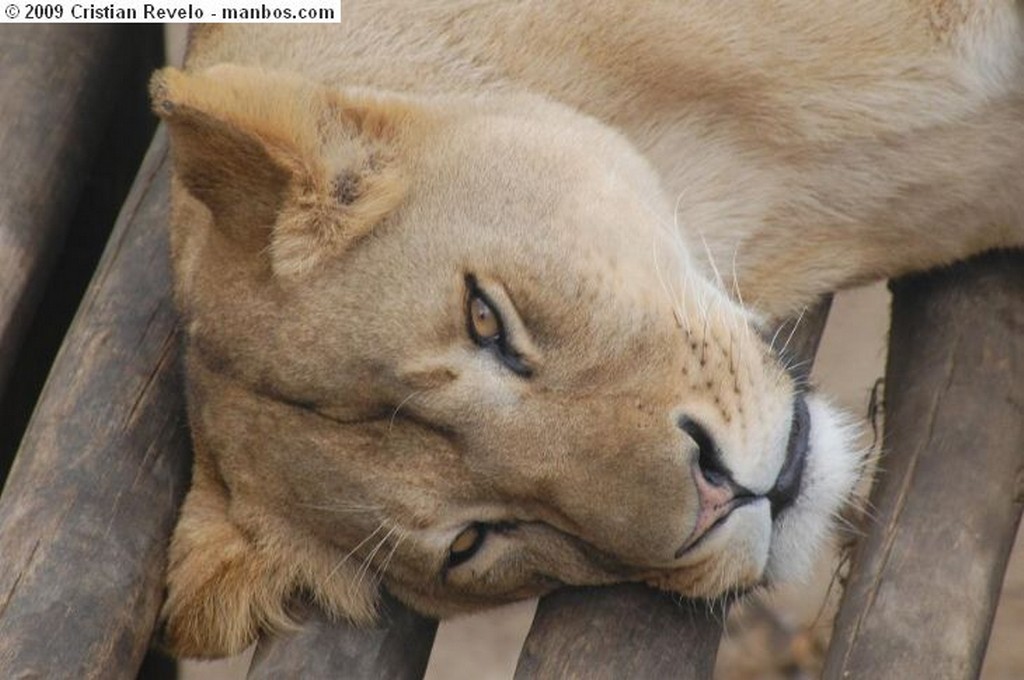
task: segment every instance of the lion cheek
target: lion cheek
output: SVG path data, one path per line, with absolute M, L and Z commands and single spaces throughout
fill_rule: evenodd
M 335 554 L 315 541 L 303 540 L 270 515 L 259 518 L 258 534 L 242 530 L 230 517 L 228 492 L 204 460 L 199 448 L 193 486 L 186 498 L 170 547 L 167 597 L 161 613 L 161 644 L 176 656 L 210 658 L 240 653 L 262 632 L 292 628 L 296 625 L 289 612 L 289 599 L 301 592 L 314 598 L 333 618 L 345 618 L 360 624 L 374 621 L 379 593 L 371 581 L 358 579 L 349 565 L 338 564 Z

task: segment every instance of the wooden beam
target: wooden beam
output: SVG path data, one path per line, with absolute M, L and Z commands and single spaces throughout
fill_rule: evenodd
M 624 584 L 605 588 L 562 589 L 542 598 L 518 663 L 515 675 L 516 680 L 543 678 L 610 680 L 621 678 L 672 678 L 678 680 L 711 678 L 726 612 L 712 613 L 704 603 L 684 601 L 638 584 Z
M 726 613 L 723 609 L 713 614 L 704 603 L 684 601 L 639 585 L 632 584 L 601 588 L 561 590 L 542 598 L 517 667 L 516 679 L 549 678 L 613 679 L 626 677 L 647 678 L 673 677 L 682 680 L 711 679 Z M 786 355 L 799 361 L 795 372 L 804 377 L 809 374 L 829 310 L 829 299 L 800 317 L 783 323 L 768 337 L 775 337 L 777 346 L 787 345 Z
M 134 678 L 149 642 L 162 597 L 166 544 L 189 478 L 188 440 L 179 367 L 176 317 L 169 300 L 170 282 L 166 228 L 169 196 L 168 156 L 165 136 L 160 132 L 154 142 L 126 202 L 94 278 L 49 377 L 0 500 L 0 677 Z
M 305 623 L 296 631 L 260 640 L 248 675 L 249 680 L 275 680 L 287 678 L 306 680 L 419 680 L 424 674 L 436 632 L 437 622 L 417 615 L 404 607 L 388 595 L 384 594 L 379 627 L 358 628 L 342 623 L 330 623 L 320 611 L 309 605 L 302 605 L 300 617 Z
M 1024 253 L 999 253 L 952 268 L 895 282 L 885 397 L 885 451 L 871 499 L 873 521 L 857 549 L 836 624 L 825 673 L 826 678 L 969 678 L 979 674 L 1005 568 L 1024 504 Z

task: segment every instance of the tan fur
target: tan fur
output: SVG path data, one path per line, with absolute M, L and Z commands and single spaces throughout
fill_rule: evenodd
M 186 71 L 164 70 L 153 81 L 154 110 L 169 124 L 175 168 L 172 237 L 177 300 L 186 327 L 190 420 L 197 452 L 194 481 L 172 543 L 165 617 L 169 644 L 180 654 L 206 656 L 239 651 L 261 630 L 287 625 L 288 599 L 305 594 L 336 616 L 369 621 L 381 584 L 421 611 L 442 616 L 547 591 L 558 585 L 640 580 L 683 594 L 709 596 L 803 573 L 855 483 L 860 464 L 840 416 L 811 394 L 811 450 L 801 500 L 773 520 L 764 498 L 737 510 L 696 549 L 676 556 L 699 511 L 692 469 L 699 447 L 678 425 L 685 416 L 708 429 L 734 479 L 757 495 L 768 493 L 783 466 L 797 391 L 778 355 L 785 338 L 766 342 L 756 331 L 838 287 L 945 263 L 983 250 L 1024 245 L 1024 92 L 1021 6 L 1013 2 L 651 2 L 346 2 L 340 26 L 215 26 L 194 33 Z M 515 374 L 492 349 L 475 345 L 466 327 L 467 277 L 475 279 L 498 309 L 529 377 Z M 446 568 L 450 541 L 475 521 L 497 525 L 472 560 Z

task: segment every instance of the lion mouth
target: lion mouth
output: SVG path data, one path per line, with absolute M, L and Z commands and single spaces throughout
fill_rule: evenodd
M 793 419 L 788 441 L 786 458 L 774 485 L 765 495 L 770 502 L 771 514 L 773 520 L 781 513 L 794 504 L 800 493 L 809 447 L 810 429 L 811 425 L 809 412 L 805 398 L 799 394 L 795 397 Z

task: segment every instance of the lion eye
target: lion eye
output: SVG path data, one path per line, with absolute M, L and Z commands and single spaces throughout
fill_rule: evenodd
M 485 299 L 478 294 L 473 294 L 469 301 L 468 311 L 470 328 L 475 341 L 479 343 L 488 343 L 499 339 L 502 331 L 501 323 L 495 311 Z
M 510 341 L 506 334 L 506 327 L 498 310 L 487 294 L 480 289 L 474 276 L 467 273 L 466 278 L 467 293 L 465 314 L 468 334 L 475 344 L 493 352 L 505 366 L 521 377 L 530 377 L 533 371 Z
M 447 564 L 448 568 L 457 566 L 469 560 L 479 549 L 483 544 L 486 533 L 485 526 L 474 523 L 459 533 L 450 545 Z

